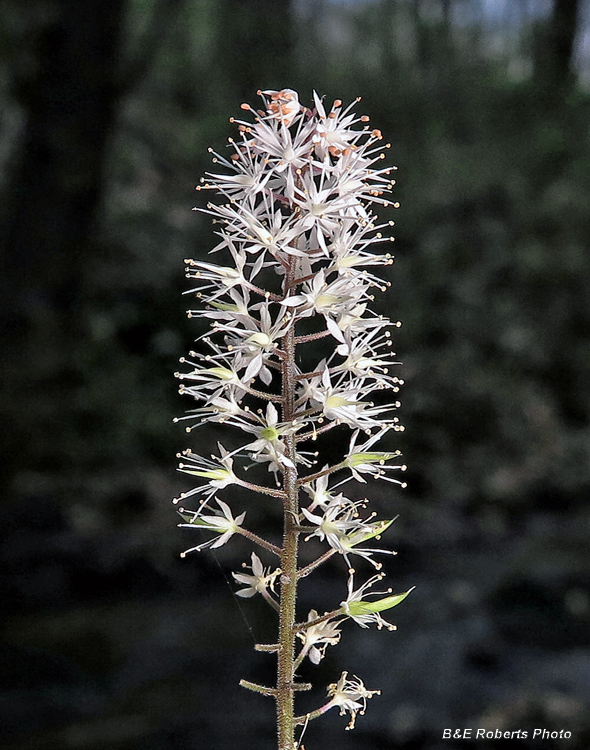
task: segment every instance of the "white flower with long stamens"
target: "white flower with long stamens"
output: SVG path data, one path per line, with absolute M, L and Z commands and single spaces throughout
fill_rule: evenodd
M 312 501 L 307 510 L 311 512 L 318 506 L 325 508 L 330 504 L 332 500 L 336 499 L 334 495 L 328 490 L 329 478 L 328 473 L 308 484 L 304 484 L 302 489 L 308 494 Z M 344 503 L 343 495 L 339 494 L 337 498 L 340 504 Z M 325 465 L 323 470 L 327 470 L 329 465 Z
M 233 393 L 229 393 L 227 397 L 221 396 L 215 396 L 207 400 L 207 405 L 191 411 L 184 419 L 200 419 L 197 426 L 209 422 L 217 422 L 222 424 L 228 421 L 229 417 L 235 417 L 248 418 L 248 413 L 240 407 Z M 187 427 L 187 432 L 191 432 L 194 426 Z
M 353 337 L 349 329 L 346 333 L 344 343 L 336 347 L 336 353 L 345 358 L 343 363 L 334 367 L 334 372 L 344 371 L 361 379 L 374 378 L 377 386 L 388 387 L 396 393 L 402 383 L 399 379 L 388 375 L 388 368 L 399 363 L 389 358 L 383 358 L 379 351 L 384 349 L 386 356 L 392 353 L 386 350 L 391 346 L 391 338 L 389 330 L 382 333 L 382 328 L 392 324 L 388 321 L 382 326 L 376 326 L 365 333 Z
M 276 578 L 281 574 L 280 568 L 273 571 L 268 568 L 264 568 L 259 557 L 253 552 L 251 556 L 251 565 L 252 575 L 240 573 L 232 573 L 232 575 L 237 582 L 246 586 L 246 588 L 237 591 L 235 595 L 245 598 L 249 598 L 259 594 L 274 608 L 277 608 L 277 603 L 271 594 L 275 593 L 274 586 Z
M 193 551 L 200 551 L 206 548 L 214 549 L 223 546 L 236 533 L 240 533 L 240 528 L 246 514 L 245 512 L 234 518 L 228 505 L 216 497 L 215 500 L 221 510 L 213 509 L 213 515 L 204 515 L 200 512 L 187 511 L 181 508 L 179 512 L 186 522 L 178 525 L 181 527 L 196 528 L 217 533 L 218 537 L 191 548 L 182 553 L 182 557 Z
M 321 541 L 326 540 L 333 549 L 341 551 L 340 539 L 352 530 L 357 531 L 365 526 L 358 519 L 355 505 L 348 503 L 344 505 L 335 497 L 329 503 L 321 516 L 310 512 L 307 508 L 302 508 L 301 512 L 308 521 L 318 527 L 305 540 L 317 535 Z
M 233 470 L 233 460 L 231 456 L 219 442 L 218 447 L 220 454 L 219 458 L 212 456 L 212 461 L 194 453 L 188 449 L 177 455 L 184 460 L 179 465 L 179 470 L 187 474 L 208 480 L 206 484 L 183 493 L 173 501 L 176 503 L 194 494 L 205 494 L 203 504 L 209 500 L 212 495 L 230 485 L 240 483 Z
M 195 279 L 199 282 L 199 286 L 186 291 L 185 294 L 196 294 L 199 299 L 208 288 L 218 290 L 208 297 L 209 303 L 237 285 L 246 285 L 246 280 L 243 273 L 246 260 L 231 247 L 232 256 L 237 267 L 223 267 L 211 263 L 189 259 L 184 260 L 188 267 L 187 278 Z
M 372 559 L 373 554 L 377 553 L 393 555 L 397 554 L 394 550 L 380 549 L 374 547 L 366 548 L 357 546 L 374 538 L 379 539 L 381 534 L 388 529 L 395 519 L 387 521 L 368 522 L 364 521 L 361 527 L 341 537 L 339 540 L 340 551 L 349 566 L 349 570 L 352 570 L 349 555 L 356 555 L 368 561 L 375 569 L 380 570 L 383 564 Z
M 384 421 L 382 415 L 392 410 L 396 405 L 387 404 L 383 406 L 377 406 L 370 402 L 358 400 L 367 390 L 362 381 L 358 382 L 352 381 L 343 386 L 333 385 L 329 368 L 325 366 L 322 376 L 311 381 L 308 386 L 311 404 L 320 408 L 324 417 L 331 421 L 342 422 L 352 427 L 366 431 L 381 427 Z
M 196 189 L 210 189 L 214 187 L 220 192 L 232 200 L 251 199 L 264 190 L 268 182 L 272 177 L 272 172 L 268 170 L 267 165 L 264 158 L 240 159 L 233 161 L 229 161 L 219 154 L 215 153 L 214 163 L 219 163 L 235 172 L 235 174 L 228 174 L 207 173 L 209 180 L 201 179 L 202 185 Z
M 288 434 L 293 434 L 299 426 L 279 423 L 277 410 L 273 403 L 267 403 L 265 418 L 256 414 L 251 416 L 257 418 L 258 424 L 251 424 L 235 420 L 229 420 L 231 424 L 237 424 L 245 431 L 255 435 L 257 439 L 237 450 L 244 451 L 250 454 L 253 460 L 262 462 L 269 461 L 271 465 L 278 464 L 285 466 L 294 467 L 293 463 L 285 454 L 286 448 L 283 437 Z
M 227 344 L 239 359 L 241 367 L 247 366 L 243 376 L 243 380 L 248 381 L 258 376 L 267 385 L 271 382 L 272 376 L 266 364 L 279 347 L 279 341 L 285 334 L 292 323 L 291 317 L 286 310 L 280 309 L 275 321 L 271 316 L 268 301 L 259 308 L 259 318 L 251 315 L 240 315 L 239 322 L 241 327 L 232 326 L 225 324 L 216 324 L 216 331 L 230 334 L 227 339 Z
M 208 422 L 214 422 L 223 423 L 227 421 L 229 417 L 239 417 L 245 419 L 249 418 L 248 412 L 241 408 L 234 393 L 230 392 L 226 396 L 216 395 L 206 399 L 206 406 L 191 410 L 183 417 L 175 418 L 174 422 L 187 421 L 195 421 L 197 424 L 190 425 L 185 428 L 189 433 L 197 427 Z
M 336 645 L 340 640 L 341 634 L 338 628 L 338 623 L 331 620 L 325 620 L 307 628 L 303 633 L 298 633 L 298 637 L 303 641 L 303 647 L 298 659 L 301 660 L 307 656 L 313 664 L 318 664 L 325 655 L 325 651 L 328 645 Z M 307 622 L 312 622 L 320 617 L 315 609 L 309 611 Z
M 365 443 L 357 447 L 355 443 L 360 431 L 356 431 L 352 436 L 347 456 L 344 463 L 346 468 L 350 470 L 352 477 L 357 481 L 364 483 L 366 482 L 362 475 L 367 474 L 376 479 L 383 479 L 390 482 L 396 483 L 405 488 L 406 484 L 394 478 L 386 476 L 385 471 L 390 470 L 406 470 L 406 465 L 390 465 L 386 463 L 390 460 L 401 456 L 401 451 L 388 452 L 370 450 L 375 443 L 390 429 L 396 430 L 396 426 L 384 428 L 378 433 L 369 438 Z
M 302 227 L 305 231 L 313 230 L 313 235 L 326 255 L 329 255 L 327 243 L 337 229 L 342 216 L 349 215 L 351 210 L 359 204 L 358 196 L 354 193 L 347 193 L 343 196 L 335 192 L 337 185 L 331 178 L 324 179 L 325 171 L 322 171 L 319 185 L 314 178 L 313 170 L 308 170 L 302 178 L 300 189 L 295 189 L 294 201 L 302 217 Z
M 247 390 L 247 386 L 238 372 L 226 358 L 221 358 L 221 363 L 215 361 L 218 357 L 214 355 L 206 358 L 208 363 L 213 366 L 206 367 L 200 364 L 191 362 L 181 357 L 181 363 L 192 364 L 194 369 L 187 373 L 174 373 L 180 381 L 189 381 L 192 385 L 186 385 L 182 382 L 179 388 L 179 393 L 190 395 L 199 400 L 205 400 L 216 397 L 222 394 L 239 395 Z M 212 391 L 211 397 L 207 392 Z
M 359 518 L 358 507 L 365 507 L 366 501 L 351 502 L 347 500 L 341 495 L 330 501 L 324 509 L 323 515 L 314 514 L 308 509 L 302 507 L 302 513 L 307 520 L 318 527 L 304 539 L 307 540 L 315 536 L 322 540 L 327 541 L 331 548 L 343 555 L 350 570 L 351 568 L 350 555 L 356 555 L 368 560 L 377 570 L 382 567 L 381 563 L 372 560 L 372 556 L 375 552 L 386 554 L 396 554 L 392 551 L 373 548 L 364 548 L 357 546 L 381 535 L 394 521 L 370 521 L 374 514 L 367 519 Z
M 353 502 L 340 495 L 330 499 L 323 509 L 323 516 L 313 512 L 308 508 L 302 508 L 301 511 L 306 520 L 318 527 L 304 539 L 306 541 L 314 537 L 327 541 L 331 548 L 342 555 L 351 570 L 350 555 L 357 555 L 365 559 L 378 570 L 383 566 L 371 558 L 375 552 L 390 555 L 397 554 L 391 550 L 368 548 L 357 546 L 380 536 L 392 525 L 394 519 L 387 521 L 371 521 L 375 514 L 364 520 L 359 517 L 359 508 L 363 508 L 366 504 L 366 499 Z
M 341 100 L 335 100 L 329 114 L 325 109 L 321 98 L 314 91 L 314 100 L 319 122 L 313 139 L 316 146 L 316 152 L 320 158 L 325 159 L 329 154 L 334 157 L 338 157 L 353 144 L 357 142 L 362 132 L 351 127 L 360 122 L 364 123 L 369 120 L 365 117 L 358 117 L 350 112 L 356 101 L 343 110 Z
M 391 595 L 391 589 L 385 592 L 371 592 L 371 595 L 378 595 L 384 593 L 390 594 L 386 597 L 375 601 L 364 601 L 365 592 L 376 583 L 384 578 L 384 574 L 380 573 L 370 578 L 358 589 L 354 591 L 354 574 L 350 573 L 348 584 L 348 595 L 346 600 L 341 603 L 342 612 L 362 627 L 367 628 L 371 623 L 375 623 L 378 629 L 385 628 L 391 631 L 395 630 L 396 626 L 383 619 L 379 613 L 394 607 L 406 598 L 413 588 L 402 594 Z
M 343 309 L 352 309 L 365 296 L 363 285 L 353 283 L 350 278 L 338 277 L 328 284 L 326 280 L 326 271 L 322 268 L 314 277 L 312 281 L 306 284 L 302 293 L 288 297 L 280 303 L 285 306 L 297 309 L 297 315 L 299 319 L 317 314 L 323 315 L 327 322 L 342 312 Z
M 358 677 L 354 676 L 352 680 L 348 680 L 348 674 L 345 670 L 341 676 L 339 682 L 329 685 L 327 693 L 332 698 L 324 708 L 326 711 L 334 707 L 338 707 L 340 715 L 344 715 L 347 711 L 351 716 L 350 722 L 345 729 L 350 730 L 354 728 L 357 714 L 363 715 L 366 709 L 366 701 L 374 695 L 380 695 L 381 690 L 370 690 L 366 689 L 363 682 Z
M 265 90 L 259 93 L 271 98 L 268 106 L 268 110 L 271 116 L 275 117 L 285 126 L 290 126 L 301 108 L 299 101 L 297 92 L 292 89 L 284 89 L 280 91 L 272 90 Z
M 273 175 L 273 187 L 278 188 L 282 187 L 286 197 L 292 199 L 295 184 L 294 173 L 308 164 L 312 155 L 313 145 L 310 141 L 310 135 L 314 132 L 313 123 L 300 120 L 296 131 L 292 132 L 284 121 L 278 129 L 274 118 L 270 119 L 260 120 L 254 124 L 243 123 L 239 124 L 247 132 L 251 133 L 253 137 L 248 143 L 248 147 L 252 149 L 253 153 L 262 155 L 265 165 L 271 163 L 275 170 L 267 168 L 267 172 Z

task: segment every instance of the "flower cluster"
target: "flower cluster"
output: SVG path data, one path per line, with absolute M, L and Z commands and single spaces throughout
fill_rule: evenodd
M 301 626 L 290 621 L 286 638 L 299 637 L 303 644 L 293 669 L 306 658 L 317 665 L 328 646 L 340 641 L 339 623 L 348 618 L 364 627 L 372 622 L 389 627 L 378 612 L 395 606 L 406 594 L 365 602 L 362 595 L 381 573 L 353 592 L 351 556 L 355 555 L 381 569 L 372 556 L 376 552 L 394 553 L 363 546 L 389 529 L 393 519 L 375 520 L 375 514 L 363 515 L 368 501 L 351 499 L 337 489 L 353 480 L 381 479 L 405 486 L 392 472 L 403 471 L 398 452 L 373 449 L 388 433 L 404 430 L 396 414 L 400 401 L 383 399 L 379 391 L 398 392 L 403 381 L 390 372 L 396 363 L 391 334 L 400 324 L 370 310 L 375 291 L 384 292 L 389 285 L 376 271 L 393 263 L 391 253 L 376 249 L 391 242 L 391 221 L 379 223 L 374 207 L 398 205 L 390 199 L 393 167 L 381 166 L 385 155 L 381 131 L 369 128 L 369 117 L 356 115 L 338 99 L 328 108 L 316 93 L 313 108 L 302 107 L 296 91 L 262 91 L 263 109 L 241 105 L 249 119 L 234 119 L 240 137 L 230 140 L 228 157 L 211 150 L 216 167 L 196 189 L 215 192 L 217 199 L 198 209 L 212 218 L 218 241 L 211 252 L 223 258 L 219 264 L 192 259 L 185 260 L 195 306 L 188 315 L 209 321 L 209 329 L 198 340 L 179 374 L 180 392 L 191 396 L 197 404 L 184 418 L 188 432 L 207 422 L 224 423 L 245 435 L 239 447 L 230 451 L 219 444 L 219 454 L 207 458 L 187 449 L 181 456 L 180 471 L 199 479 L 199 484 L 181 495 L 175 502 L 201 497 L 196 510 L 180 510 L 186 525 L 213 533 L 213 538 L 190 549 L 218 548 L 238 533 L 278 556 L 282 568 L 272 571 L 252 552 L 251 574 L 233 573 L 237 582 L 247 586 L 236 593 L 247 598 L 258 593 L 287 620 L 287 610 L 282 608 L 283 593 L 332 555 L 341 554 L 349 570 L 349 595 L 337 611 L 320 616 L 314 609 Z M 232 485 L 282 500 L 287 518 L 282 548 L 243 528 L 244 512 L 236 516 L 217 494 Z M 316 470 L 317 454 L 310 449 L 318 437 L 336 428 L 352 430 L 348 452 L 340 462 Z M 345 672 L 339 683 L 329 687 L 330 703 L 355 717 L 375 691 L 366 691 L 360 681 L 347 681 Z M 315 561 L 298 569 L 297 545 L 288 544 L 288 535 L 327 543 L 329 549 Z M 249 465 L 263 465 L 274 481 L 255 484 L 243 476 Z M 298 354 L 305 346 L 310 365 L 302 368 Z M 308 506 L 300 506 L 300 495 L 308 497 Z

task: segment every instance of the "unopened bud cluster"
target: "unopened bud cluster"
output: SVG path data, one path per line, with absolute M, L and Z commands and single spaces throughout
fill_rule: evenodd
M 240 597 L 261 596 L 278 614 L 279 642 L 256 648 L 278 654 L 277 686 L 266 687 L 242 680 L 243 685 L 277 700 L 279 750 L 295 748 L 294 729 L 334 707 L 351 716 L 349 729 L 376 691 L 367 690 L 359 678 L 348 679 L 346 672 L 327 689 L 329 701 L 314 711 L 295 716 L 293 692 L 311 687 L 297 681 L 297 670 L 305 658 L 317 665 L 328 647 L 339 642 L 344 621 L 395 629 L 380 613 L 397 605 L 407 594 L 368 591 L 384 574 L 379 572 L 355 589 L 353 559 L 355 555 L 380 570 L 374 553 L 394 553 L 366 545 L 386 531 L 393 520 L 379 520 L 366 511 L 367 499 L 354 499 L 354 483 L 377 479 L 405 486 L 395 475 L 405 469 L 398 450 L 380 450 L 378 444 L 388 433 L 403 430 L 396 415 L 399 401 L 371 397 L 378 391 L 397 393 L 403 381 L 389 372 L 396 364 L 390 334 L 400 324 L 370 310 L 375 290 L 385 292 L 389 284 L 380 277 L 377 270 L 394 262 L 387 248 L 392 222 L 379 223 L 374 211 L 377 205 L 398 207 L 389 197 L 394 167 L 381 166 L 385 154 L 380 131 L 369 128 L 368 117 L 356 115 L 338 99 L 328 109 L 315 93 L 313 108 L 302 107 L 294 90 L 259 92 L 264 103 L 259 111 L 242 104 L 246 119 L 234 119 L 240 136 L 230 140 L 227 157 L 212 151 L 216 168 L 197 188 L 217 195 L 201 210 L 212 217 L 218 241 L 213 251 L 220 263 L 192 259 L 185 261 L 196 304 L 188 315 L 209 320 L 210 325 L 184 363 L 180 391 L 192 397 L 197 405 L 183 418 L 189 431 L 211 421 L 242 431 L 241 447 L 229 451 L 222 443 L 209 459 L 188 449 L 181 456 L 180 471 L 198 478 L 198 484 L 176 499 L 185 526 L 210 532 L 212 537 L 187 551 L 219 547 L 236 534 L 247 537 L 272 564 L 267 566 L 254 551 L 247 572 L 234 572 Z M 335 554 L 344 559 L 348 578 L 339 608 L 321 615 L 316 607 L 298 624 L 295 607 L 298 582 Z M 284 525 L 281 546 L 264 539 L 245 526 L 247 507 L 234 512 L 224 491 L 237 485 L 283 505 Z M 337 463 L 323 463 L 314 449 L 321 434 L 349 429 L 348 450 Z M 270 482 L 252 483 L 244 471 L 254 463 L 267 468 Z M 324 553 L 306 563 L 305 545 L 313 539 L 327 545 Z

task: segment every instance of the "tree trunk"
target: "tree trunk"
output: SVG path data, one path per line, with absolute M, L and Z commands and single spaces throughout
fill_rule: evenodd
M 37 459 L 33 436 L 48 430 L 54 437 L 40 444 L 52 453 L 46 457 L 48 465 L 59 452 L 61 430 L 56 429 L 62 418 L 57 416 L 67 410 L 75 358 L 78 322 L 76 306 L 81 293 L 83 267 L 91 249 L 96 215 L 101 200 L 104 154 L 115 120 L 119 76 L 118 57 L 125 0 L 55 0 L 47 5 L 50 19 L 29 46 L 34 63 L 30 76 L 14 83 L 14 94 L 23 108 L 26 120 L 20 148 L 9 182 L 5 225 L 3 229 L 1 271 L 4 287 L 0 305 L 5 393 L 4 407 L 11 433 L 9 464 L 17 471 L 25 446 Z M 39 414 L 30 415 L 40 408 L 47 415 L 48 425 Z
M 79 274 L 91 237 L 101 193 L 103 160 L 107 142 L 113 126 L 117 96 L 119 36 L 125 0 L 57 0 L 52 21 L 40 35 L 36 47 L 36 75 L 22 83 L 16 93 L 27 114 L 21 153 L 13 174 L 9 193 L 12 203 L 8 213 L 2 265 L 3 277 L 8 284 L 11 309 L 3 312 L 13 313 L 21 307 L 20 314 L 29 317 L 30 305 L 48 306 L 63 311 L 71 310 L 78 296 Z
M 535 54 L 535 79 L 540 89 L 549 93 L 559 93 L 568 89 L 573 83 L 575 79 L 572 63 L 579 18 L 580 0 L 554 0 L 552 12 L 547 22 L 538 35 Z

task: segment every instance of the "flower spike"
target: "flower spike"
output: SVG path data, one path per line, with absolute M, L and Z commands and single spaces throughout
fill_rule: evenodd
M 260 595 L 279 615 L 277 643 L 257 647 L 278 660 L 276 687 L 266 687 L 244 679 L 242 686 L 276 700 L 279 750 L 302 747 L 293 730 L 335 707 L 350 715 L 349 730 L 377 690 L 368 690 L 360 679 L 345 672 L 328 689 L 328 703 L 304 716 L 294 716 L 295 692 L 311 688 L 297 679 L 297 670 L 306 658 L 318 665 L 329 646 L 340 643 L 342 623 L 349 618 L 362 627 L 396 628 L 380 614 L 396 606 L 409 595 L 369 591 L 384 576 L 380 571 L 355 590 L 353 561 L 382 570 L 376 556 L 396 553 L 373 545 L 393 522 L 390 512 L 383 521 L 353 489 L 379 479 L 405 488 L 398 475 L 406 469 L 399 450 L 389 442 L 404 429 L 398 416 L 401 379 L 394 373 L 399 364 L 392 344 L 399 322 L 371 310 L 375 294 L 388 291 L 393 221 L 379 219 L 377 210 L 400 205 L 391 199 L 394 167 L 386 167 L 382 131 L 370 125 L 368 115 L 355 113 L 360 97 L 347 106 L 339 99 L 327 102 L 315 92 L 309 108 L 303 105 L 296 90 L 285 88 L 260 90 L 261 105 L 241 104 L 241 116 L 229 120 L 238 129 L 224 150 L 209 149 L 213 165 L 196 189 L 209 198 L 195 209 L 212 222 L 215 239 L 209 257 L 185 260 L 191 305 L 187 315 L 207 328 L 198 332 L 194 350 L 180 360 L 179 392 L 194 400 L 193 408 L 181 419 L 189 436 L 205 424 L 228 432 L 229 450 L 219 444 L 218 455 L 201 456 L 205 431 L 198 432 L 200 447 L 179 453 L 179 470 L 195 483 L 173 502 L 187 506 L 197 501 L 195 509 L 179 508 L 185 526 L 210 533 L 211 538 L 186 551 L 221 548 L 235 536 L 280 559 L 280 568 L 266 567 L 254 551 L 244 572 L 233 572 L 238 597 L 248 599 Z M 343 558 L 348 574 L 348 593 L 338 609 L 311 608 L 305 623 L 296 621 L 298 585 L 326 562 Z M 245 512 L 235 517 L 226 500 L 238 489 L 282 508 L 282 540 L 267 540 L 243 527 Z M 346 453 L 328 464 L 320 449 L 333 434 L 335 447 L 346 432 L 350 441 Z M 273 477 L 268 483 L 247 482 L 245 472 L 252 468 L 255 474 Z

